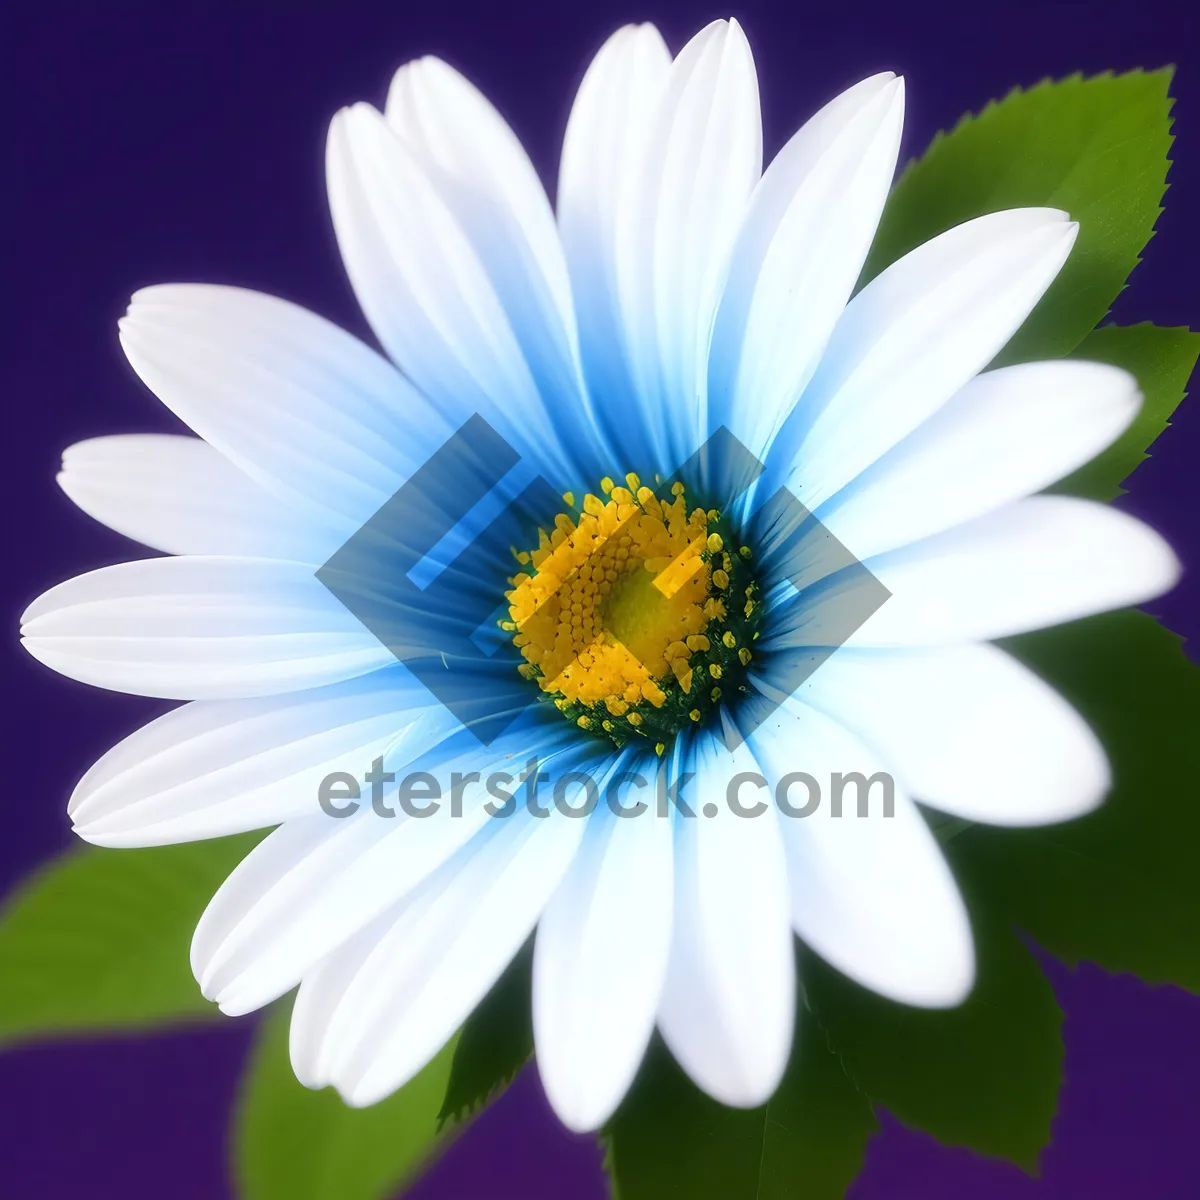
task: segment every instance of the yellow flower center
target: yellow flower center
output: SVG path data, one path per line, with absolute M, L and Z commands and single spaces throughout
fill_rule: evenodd
M 600 483 L 603 497 L 588 493 L 578 507 L 571 492 L 563 496 L 568 509 L 555 518 L 553 531 L 540 530 L 537 549 L 513 552 L 521 566 L 508 593 L 510 620 L 504 624 L 526 661 L 521 668 L 572 722 L 619 745 L 642 738 L 661 753 L 680 727 L 700 722 L 726 696 L 743 687 L 761 605 L 749 565 L 750 551 L 737 545 L 719 512 L 689 505 L 685 484 L 677 482 L 663 499 L 631 473 L 622 487 L 607 478 Z

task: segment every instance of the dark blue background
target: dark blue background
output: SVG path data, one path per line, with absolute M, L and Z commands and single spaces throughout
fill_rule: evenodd
M 359 97 L 382 102 L 391 70 L 406 58 L 434 51 L 462 68 L 496 100 L 551 178 L 570 98 L 591 53 L 619 22 L 655 18 L 674 47 L 723 9 L 692 2 L 509 4 L 348 0 L 337 3 L 147 3 L 25 4 L 0 18 L 4 221 L 2 354 L 6 563 L 4 828 L 0 840 L 0 887 L 68 843 L 64 800 L 84 767 L 158 706 L 85 688 L 51 675 L 16 649 L 15 618 L 26 601 L 61 578 L 138 552 L 73 509 L 52 483 L 62 446 L 91 435 L 173 427 L 172 420 L 132 377 L 117 348 L 115 322 L 136 286 L 179 279 L 237 283 L 280 294 L 363 331 L 334 248 L 323 195 L 323 137 L 334 109 Z M 1116 310 L 1123 322 L 1200 323 L 1196 294 L 1200 215 L 1200 54 L 1193 0 L 1068 3 L 736 3 L 758 57 L 769 150 L 838 89 L 885 67 L 908 76 L 908 152 L 967 109 L 1043 76 L 1178 63 L 1176 164 L 1161 229 Z M 1067 1085 L 1040 1182 L 889 1125 L 874 1143 L 853 1200 L 1036 1200 L 1119 1197 L 1191 1200 L 1200 1193 L 1193 1143 L 1200 1120 L 1200 1000 L 1087 969 L 1051 971 L 1067 1016 Z M 0 1059 L 0 1190 L 12 1197 L 215 1200 L 227 1195 L 223 1126 L 251 1026 L 232 1021 L 204 1034 L 21 1050 Z M 480 1200 L 601 1197 L 597 1152 L 553 1122 L 533 1076 L 522 1078 L 415 1191 L 422 1200 Z M 1129 506 L 1167 532 L 1188 564 L 1200 562 L 1199 406 L 1185 410 L 1138 475 Z M 1156 609 L 1182 634 L 1197 632 L 1200 586 L 1193 575 Z

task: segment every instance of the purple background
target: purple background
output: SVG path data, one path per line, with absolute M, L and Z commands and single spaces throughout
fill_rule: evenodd
M 5 250 L 0 392 L 6 411 L 5 532 L 14 536 L 4 607 L 5 734 L 10 740 L 3 802 L 16 814 L 0 841 L 0 888 L 68 843 L 64 799 L 85 765 L 159 706 L 74 685 L 41 668 L 15 647 L 15 616 L 31 597 L 62 578 L 138 552 L 75 510 L 52 483 L 61 447 L 87 436 L 174 427 L 170 417 L 133 378 L 116 347 L 115 322 L 133 288 L 172 279 L 230 282 L 278 293 L 363 332 L 335 251 L 322 192 L 324 126 L 337 107 L 362 97 L 382 102 L 391 70 L 403 60 L 432 51 L 460 66 L 497 101 L 551 179 L 570 97 L 590 54 L 619 22 L 655 18 L 674 47 L 722 9 L 698 3 L 416 4 L 395 0 L 311 4 L 222 3 L 27 4 L 3 17 Z M 909 152 L 967 109 L 1043 76 L 1178 63 L 1176 165 L 1160 233 L 1116 309 L 1119 320 L 1198 324 L 1195 284 L 1200 232 L 1200 51 L 1192 0 L 1022 4 L 841 3 L 735 4 L 755 48 L 762 83 L 769 150 L 838 89 L 882 68 L 907 75 Z M 1040 1182 L 888 1124 L 874 1143 L 853 1200 L 1121 1197 L 1190 1198 L 1200 1194 L 1193 1142 L 1200 1119 L 1200 999 L 1087 969 L 1051 971 L 1067 1016 L 1067 1085 Z M 0 1058 L 0 1187 L 9 1196 L 210 1199 L 227 1196 L 223 1124 L 251 1027 L 233 1022 L 201 1034 L 20 1050 Z M 602 1197 L 595 1148 L 566 1134 L 550 1117 L 535 1077 L 527 1074 L 414 1190 L 419 1200 Z M 1200 561 L 1200 521 L 1194 464 L 1200 454 L 1200 405 L 1184 412 L 1140 474 L 1130 506 L 1168 533 L 1188 564 Z M 1200 586 L 1192 576 L 1157 609 L 1181 633 L 1196 633 Z

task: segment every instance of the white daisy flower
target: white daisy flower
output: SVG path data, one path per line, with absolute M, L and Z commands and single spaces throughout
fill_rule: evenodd
M 1002 211 L 962 224 L 908 254 L 851 297 L 894 175 L 902 126 L 903 81 L 887 73 L 855 85 L 814 115 L 762 171 L 760 113 L 752 53 L 736 21 L 707 26 L 673 59 L 653 26 L 619 29 L 588 68 L 566 128 L 555 210 L 512 130 L 476 89 L 441 60 L 421 59 L 398 70 L 383 114 L 361 103 L 336 115 L 328 139 L 328 191 L 339 246 L 357 297 L 388 358 L 291 303 L 226 286 L 166 285 L 139 291 L 119 329 L 135 372 L 200 437 L 135 435 L 94 439 L 67 450 L 60 483 L 80 508 L 166 555 L 95 570 L 50 589 L 24 615 L 25 646 L 55 671 L 100 687 L 187 702 L 128 737 L 86 773 L 69 805 L 78 834 L 102 846 L 146 846 L 276 826 L 216 894 L 195 932 L 191 959 L 203 992 L 231 1014 L 252 1011 L 300 985 L 292 1022 L 292 1061 L 301 1080 L 366 1105 L 402 1086 L 453 1034 L 532 934 L 536 1060 L 551 1103 L 574 1130 L 601 1126 L 628 1090 L 655 1027 L 694 1082 L 727 1105 L 759 1105 L 782 1078 L 796 1015 L 794 935 L 858 983 L 909 1005 L 954 1006 L 975 976 L 970 920 L 917 802 L 968 821 L 1028 826 L 1073 818 L 1099 805 L 1110 781 L 1104 751 L 1073 708 L 990 640 L 1150 599 L 1173 585 L 1178 563 L 1158 535 L 1117 509 L 1039 492 L 1094 456 L 1128 426 L 1140 404 L 1135 380 L 1112 366 L 1060 360 L 985 371 L 1065 263 L 1077 226 L 1052 209 Z M 564 496 L 557 524 L 499 571 L 457 565 L 438 586 L 434 626 L 507 605 L 504 654 L 454 665 L 483 710 L 499 676 L 534 701 L 485 745 L 314 574 L 474 416 Z M 609 786 L 619 772 L 694 773 L 688 820 L 676 804 L 626 821 L 604 803 L 583 820 L 528 810 L 492 820 L 482 777 L 535 758 Z M 334 771 L 363 778 L 374 762 L 402 779 L 460 776 L 459 814 L 378 816 L 365 783 L 351 815 L 334 820 L 317 802 Z M 727 788 L 741 772 L 740 799 L 806 800 L 797 777 L 890 776 L 892 808 L 822 805 L 804 820 L 774 802 L 752 820 L 732 813 Z M 747 492 L 672 475 L 716 430 L 727 429 L 763 468 Z M 845 599 L 842 570 L 825 530 L 891 593 L 848 636 L 823 622 Z M 765 519 L 756 504 L 785 486 L 821 523 Z M 806 657 L 820 666 L 794 688 L 789 670 Z M 643 586 L 675 570 L 674 590 Z

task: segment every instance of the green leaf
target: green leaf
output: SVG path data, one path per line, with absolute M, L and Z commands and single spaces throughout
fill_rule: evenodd
M 812 957 L 805 966 L 810 1001 L 851 1076 L 868 1096 L 888 1109 L 904 1123 L 928 1132 L 943 1144 L 965 1146 L 985 1155 L 1004 1158 L 1032 1171 L 1048 1139 L 1061 1079 L 1061 1013 L 1050 987 L 1032 956 L 1007 929 L 976 925 L 978 980 L 968 1000 L 958 1008 L 938 1011 L 912 1008 L 894 1003 L 860 988 Z
M 1091 815 L 1057 826 L 1028 830 L 972 829 L 954 841 L 961 875 L 993 913 L 1028 932 L 1049 951 L 1069 963 L 1088 960 L 1114 972 L 1130 972 L 1151 983 L 1172 983 L 1200 993 L 1200 875 L 1195 858 L 1200 841 L 1200 669 L 1186 658 L 1179 638 L 1142 613 L 1121 611 L 1013 639 L 1008 647 L 1064 695 L 1093 727 L 1108 752 L 1114 783 L 1105 804 Z
M 1000 209 L 1025 206 L 1048 206 L 1063 209 L 1081 224 L 1079 235 L 1068 262 L 1029 320 L 997 360 L 1011 362 L 1061 356 L 1073 350 L 1107 313 L 1151 237 L 1165 189 L 1170 144 L 1170 67 L 1164 70 L 1043 82 L 1028 90 L 1016 90 L 976 115 L 967 115 L 952 132 L 939 134 L 923 156 L 907 168 L 889 198 L 863 277 L 864 282 L 916 246 L 963 221 Z
M 868 1140 L 877 1127 L 870 1103 L 848 1076 L 816 1020 L 802 1012 L 799 1024 L 799 1042 L 784 1080 L 768 1105 L 752 1110 L 727 1109 L 692 1086 L 657 1039 L 633 1089 L 607 1130 L 607 1166 L 617 1200 L 659 1200 L 670 1195 L 696 1200 L 840 1200 L 859 1171 Z
M 1054 487 L 1052 491 L 1104 501 L 1113 500 L 1125 491 L 1121 485 L 1148 456 L 1147 449 L 1168 426 L 1169 418 L 1186 395 L 1185 389 L 1200 354 L 1200 334 L 1185 328 L 1160 328 L 1147 323 L 1129 327 L 1108 326 L 1092 332 L 1071 357 L 1112 364 L 1129 371 L 1137 378 L 1144 398 L 1142 407 L 1130 428 L 1106 451 Z
M 189 968 L 189 945 L 196 922 L 215 890 L 258 838 L 245 836 L 162 848 L 114 850 L 85 847 L 71 851 L 35 872 L 9 896 L 0 916 L 0 1044 L 89 1032 L 159 1028 L 220 1015 L 202 996 Z
M 440 1116 L 441 1121 L 455 1121 L 476 1113 L 508 1085 L 533 1054 L 532 1002 L 531 992 L 532 946 L 530 940 L 461 1028 Z
M 235 1166 L 241 1200 L 383 1200 L 409 1179 L 449 1140 L 439 1133 L 438 1113 L 444 1096 L 454 1049 L 453 1040 L 410 1082 L 389 1098 L 364 1110 L 347 1107 L 332 1089 L 313 1091 L 302 1086 L 294 1077 L 288 1053 L 289 1009 L 285 1006 L 267 1015 L 243 1081 L 234 1124 Z

